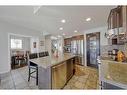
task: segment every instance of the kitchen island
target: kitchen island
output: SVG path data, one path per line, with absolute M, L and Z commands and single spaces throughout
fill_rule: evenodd
M 50 56 L 38 58 L 29 60 L 30 61 L 38 65 L 38 85 L 39 89 L 62 89 L 70 78 L 73 76 L 74 64 L 73 66 L 74 62 L 75 55 L 74 55 L 70 53 L 65 53 L 60 55 L 59 56 L 59 57 Z
M 99 63 L 99 78 L 100 88 L 103 89 L 127 89 L 127 62 L 120 62 L 114 61 L 110 59 L 101 59 Z

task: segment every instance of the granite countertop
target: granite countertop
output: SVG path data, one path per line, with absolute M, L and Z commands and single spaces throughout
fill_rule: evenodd
M 127 64 L 127 62 L 121 62 L 115 61 L 111 59 L 107 60 L 109 59 L 101 59 L 101 62 L 106 62 L 104 63 L 108 62 L 121 64 Z
M 38 64 L 38 66 L 40 66 L 44 68 L 52 67 L 53 66 L 63 62 L 76 56 L 70 53 L 65 53 L 60 55 L 58 56 L 60 57 L 48 56 L 39 58 L 28 60 L 34 63 Z
M 127 62 L 120 62 L 114 61 L 110 59 L 105 59 L 107 58 L 103 59 L 105 58 L 101 59 L 101 63 L 103 67 L 102 66 L 103 70 L 104 71 L 100 71 L 103 72 L 104 75 L 103 75 L 105 79 L 118 83 L 122 84 L 127 85 Z
M 101 57 L 101 61 L 104 61 L 116 63 L 125 64 L 126 63 L 127 65 L 127 60 L 126 60 L 122 62 L 115 61 L 111 58 L 107 57 Z

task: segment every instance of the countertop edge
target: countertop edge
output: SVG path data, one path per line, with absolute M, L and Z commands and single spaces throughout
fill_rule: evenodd
M 103 61 L 107 62 L 111 62 L 115 64 L 115 63 L 122 64 L 127 64 L 127 62 L 120 62 L 111 60 L 105 59 L 100 59 L 101 62 L 105 62 Z

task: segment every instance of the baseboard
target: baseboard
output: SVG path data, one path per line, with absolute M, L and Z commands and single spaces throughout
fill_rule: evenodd
M 7 72 L 1 73 L 0 74 L 0 80 L 10 75 L 10 71 Z

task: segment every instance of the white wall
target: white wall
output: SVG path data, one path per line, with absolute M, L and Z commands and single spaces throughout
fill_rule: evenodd
M 45 51 L 45 36 L 39 36 L 39 52 L 41 52 Z M 40 44 L 41 40 L 43 42 L 43 46 L 40 46 L 41 42 Z
M 49 52 L 49 55 L 51 55 L 51 35 L 47 35 L 46 37 L 45 35 L 45 50 Z
M 106 45 L 108 45 L 108 42 L 107 37 L 106 39 L 104 35 L 107 30 L 107 27 L 99 27 L 97 28 L 92 29 L 84 31 L 83 30 L 84 34 L 84 44 L 85 50 L 84 48 L 85 59 L 85 63 L 84 63 L 86 67 L 87 65 L 87 54 L 86 47 L 87 49 L 86 44 L 86 34 L 97 32 L 100 32 L 100 49 L 101 47 L 101 46 Z
M 11 33 L 23 35 L 30 36 L 40 36 L 40 32 L 25 28 L 26 27 L 22 27 L 11 24 L 4 22 L 1 21 L 0 24 L 0 74 L 3 73 L 9 72 L 11 68 L 10 67 L 10 55 L 9 57 L 10 53 L 9 51 L 11 51 L 7 48 L 9 48 L 8 39 L 9 38 L 8 34 Z
M 23 48 L 25 51 L 29 51 L 30 49 L 30 38 L 26 38 L 26 36 L 23 41 Z
M 30 37 L 26 37 L 15 35 L 10 35 L 10 39 L 21 39 L 22 41 L 22 49 L 19 49 L 19 52 L 20 50 L 23 51 L 30 51 Z M 11 53 L 12 56 L 12 51 L 17 51 L 18 49 L 11 49 L 10 47 Z
M 30 40 L 31 53 L 36 53 L 45 51 L 45 37 L 41 36 L 37 37 L 31 37 Z M 33 47 L 33 43 L 36 42 L 36 48 Z M 44 43 L 43 47 L 42 45 L 41 47 L 41 43 L 39 42 L 43 41 Z

